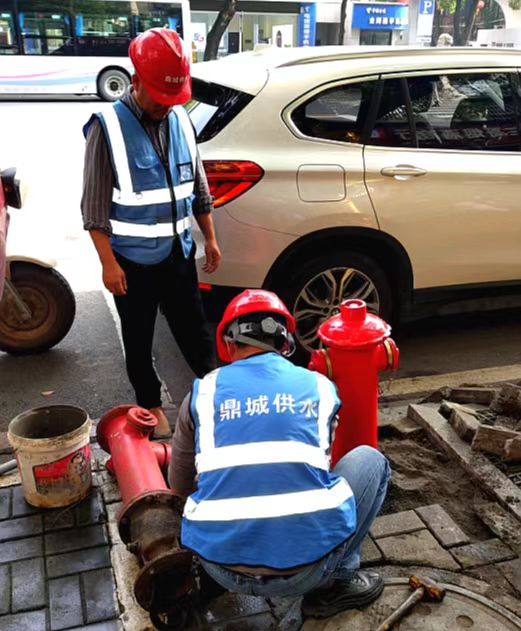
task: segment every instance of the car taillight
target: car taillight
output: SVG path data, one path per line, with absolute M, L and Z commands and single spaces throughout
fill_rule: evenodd
M 204 165 L 209 185 L 211 195 L 212 193 L 214 207 L 219 207 L 233 200 L 256 184 L 260 180 L 264 174 L 263 170 L 260 166 L 253 162 L 247 161 L 235 161 L 205 160 Z

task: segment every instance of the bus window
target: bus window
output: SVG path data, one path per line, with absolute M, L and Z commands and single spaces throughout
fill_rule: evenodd
M 178 32 L 183 37 L 182 26 L 182 16 L 181 8 L 174 8 L 165 3 L 153 2 L 132 2 L 131 9 L 135 31 L 136 35 L 154 27 L 167 27 Z
M 0 9 L 0 54 L 18 54 L 19 51 L 17 46 L 13 14 L 10 12 L 5 12 Z
M 23 41 L 24 53 L 30 55 L 48 55 L 61 46 L 71 35 L 70 17 L 60 9 L 60 2 L 47 2 L 45 10 L 35 10 L 35 3 L 30 0 L 21 0 L 18 4 L 18 22 Z
M 131 37 L 129 16 L 131 3 L 118 1 L 98 2 L 92 2 L 92 0 L 75 0 L 73 3 L 73 8 L 76 18 L 75 30 L 78 37 L 123 38 L 127 40 Z

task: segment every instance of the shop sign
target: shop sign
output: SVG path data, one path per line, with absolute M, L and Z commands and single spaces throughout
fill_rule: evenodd
M 352 29 L 375 30 L 403 30 L 408 28 L 408 6 L 396 3 L 380 3 L 376 4 L 362 3 L 353 3 Z
M 315 46 L 316 26 L 316 3 L 306 3 L 301 5 L 298 22 L 298 46 Z

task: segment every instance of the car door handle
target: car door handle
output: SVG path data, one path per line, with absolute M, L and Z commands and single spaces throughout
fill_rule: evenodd
M 380 172 L 383 176 L 392 177 L 398 180 L 406 180 L 411 178 L 425 175 L 428 172 L 424 169 L 410 165 L 397 165 L 392 167 L 386 167 L 382 168 Z

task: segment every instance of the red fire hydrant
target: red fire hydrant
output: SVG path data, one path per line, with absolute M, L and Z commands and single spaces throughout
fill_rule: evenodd
M 112 455 L 106 467 L 116 475 L 123 502 L 123 506 L 118 515 L 118 525 L 121 539 L 138 558 L 141 566 L 134 585 L 134 593 L 139 604 L 148 611 L 163 612 L 172 609 L 172 600 L 190 588 L 190 571 L 192 555 L 190 551 L 181 548 L 179 539 L 182 502 L 167 486 L 162 469 L 166 470 L 170 456 L 169 446 L 153 443 L 148 439 L 158 421 L 148 410 L 124 404 L 109 411 L 101 419 L 97 427 L 97 438 L 101 448 Z
M 383 320 L 376 315 L 368 314 L 366 304 L 363 300 L 353 299 L 342 302 L 339 313 L 320 325 L 318 332 L 320 338 L 328 348 L 313 351 L 308 367 L 327 376 L 335 382 L 342 405 L 339 415 L 339 421 L 332 447 L 331 466 L 333 467 L 342 456 L 359 445 L 377 446 L 378 390 L 378 372 L 385 370 L 396 370 L 399 359 L 399 351 L 395 343 L 390 337 L 391 327 Z

